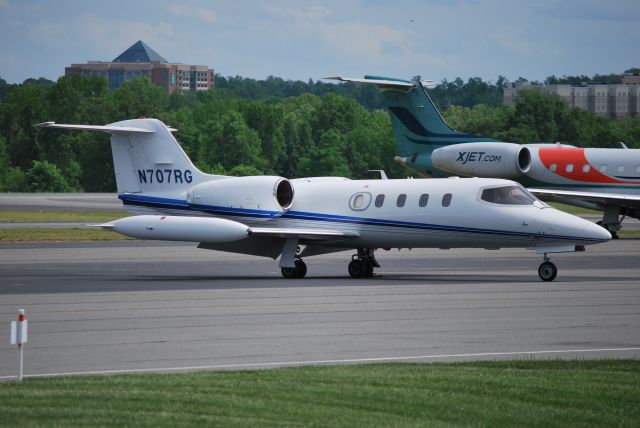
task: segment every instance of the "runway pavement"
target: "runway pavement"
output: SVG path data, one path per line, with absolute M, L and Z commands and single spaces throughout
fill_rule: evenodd
M 308 364 L 384 361 L 448 361 L 514 358 L 638 358 L 640 354 L 640 286 L 637 263 L 640 240 L 620 240 L 587 248 L 587 252 L 555 255 L 552 259 L 559 267 L 558 280 L 545 284 L 536 277 L 540 257 L 525 250 L 423 250 L 378 252 L 383 267 L 373 279 L 352 279 L 345 273 L 349 252 L 308 258 L 308 279 L 282 280 L 276 262 L 266 259 L 194 249 L 194 245 L 135 241 L 91 243 L 0 244 L 0 379 L 15 376 L 17 352 L 9 343 L 9 324 L 20 308 L 25 308 L 31 333 L 25 351 L 25 372 L 27 376 L 68 373 L 220 369 L 241 369 Z
M 13 210 L 80 211 L 117 210 L 122 210 L 122 202 L 117 198 L 117 194 L 113 193 L 0 193 L 0 210 Z

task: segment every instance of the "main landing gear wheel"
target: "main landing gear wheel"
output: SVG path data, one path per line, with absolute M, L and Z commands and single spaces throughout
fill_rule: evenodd
M 380 267 L 374 256 L 374 249 L 366 248 L 359 248 L 357 254 L 354 254 L 351 261 L 348 266 L 348 271 L 351 277 L 358 278 L 369 277 L 373 277 L 373 271 L 375 267 Z
M 361 277 L 369 277 L 373 276 L 373 268 L 374 268 L 373 264 L 365 260 L 356 260 L 351 261 L 348 266 L 348 271 L 350 276 L 358 278 Z
M 304 278 L 307 272 L 307 267 L 304 261 L 300 259 L 296 259 L 294 268 L 285 267 L 281 268 L 281 272 L 283 277 L 287 279 L 300 278 Z
M 543 281 L 547 282 L 552 281 L 556 278 L 558 271 L 556 265 L 551 262 L 547 260 L 542 263 L 539 267 L 538 272 L 539 276 Z

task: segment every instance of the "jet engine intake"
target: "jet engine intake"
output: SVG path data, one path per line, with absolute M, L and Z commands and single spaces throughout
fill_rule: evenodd
M 484 177 L 516 179 L 527 173 L 531 166 L 531 154 L 528 148 L 517 144 L 496 142 L 487 142 L 485 143 L 471 143 L 455 144 L 436 149 L 432 154 L 432 162 L 435 167 L 453 174 L 475 177 Z
M 294 189 L 290 181 L 282 177 L 274 176 L 248 176 L 244 177 L 223 177 L 219 179 L 202 183 L 188 190 L 186 199 L 188 204 L 195 209 L 216 214 L 243 214 L 265 219 L 282 216 L 292 206 L 294 198 Z

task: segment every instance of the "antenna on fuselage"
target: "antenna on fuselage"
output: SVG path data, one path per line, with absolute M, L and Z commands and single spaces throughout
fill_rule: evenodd
M 366 172 L 371 173 L 378 173 L 378 175 L 379 179 L 384 180 L 388 180 L 388 178 L 384 170 L 369 170 Z M 374 174 L 369 174 L 372 175 Z

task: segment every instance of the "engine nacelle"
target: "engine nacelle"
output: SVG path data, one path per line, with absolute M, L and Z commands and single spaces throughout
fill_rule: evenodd
M 454 174 L 475 177 L 483 177 L 516 179 L 527 173 L 531 166 L 531 154 L 528 148 L 517 144 L 496 142 L 485 142 L 483 143 L 471 143 L 455 144 L 436 149 L 432 153 L 432 162 L 435 167 Z
M 278 217 L 285 213 L 293 204 L 294 190 L 290 181 L 284 178 L 275 176 L 247 176 L 245 177 L 226 177 L 202 183 L 191 188 L 187 193 L 186 201 L 193 209 L 224 215 L 225 213 L 257 215 L 261 218 Z

